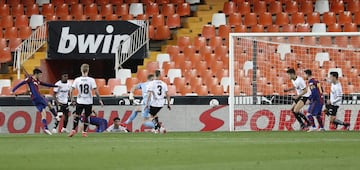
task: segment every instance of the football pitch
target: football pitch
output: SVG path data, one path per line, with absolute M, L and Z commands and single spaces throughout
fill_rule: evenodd
M 47 136 L 43 134 L 29 135 L 10 135 L 0 134 L 0 170 L 55 170 L 78 169 L 115 170 L 119 169 L 130 170 L 231 170 L 243 169 L 266 170 L 276 169 L 293 170 L 314 169 L 335 170 L 342 169 L 347 170 L 354 169 L 358 170 L 360 166 L 360 137 L 359 132 L 346 132 L 316 132 L 312 133 L 300 132 L 236 132 L 232 133 L 226 132 L 178 133 L 157 134 L 145 133 L 100 134 L 90 133 L 88 138 L 84 138 L 79 134 L 71 139 L 64 134 L 56 134 L 52 136 Z

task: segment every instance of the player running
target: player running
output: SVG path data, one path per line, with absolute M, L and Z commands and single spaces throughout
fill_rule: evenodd
M 153 125 L 152 121 L 149 121 L 149 108 L 147 108 L 145 107 L 147 103 L 148 95 L 147 87 L 150 82 L 153 81 L 155 75 L 151 74 L 149 76 L 148 74 L 147 80 L 146 82 L 140 83 L 132 87 L 129 97 L 130 100 L 134 101 L 134 97 L 133 94 L 134 90 L 139 89 L 143 90 L 142 91 L 142 96 L 143 100 L 141 102 L 141 108 L 140 106 L 135 109 L 127 120 L 125 121 L 124 126 L 125 126 L 134 120 L 138 113 L 140 112 L 142 113 L 143 121 L 144 126 L 151 128 L 155 128 L 154 123 Z
M 326 115 L 330 116 L 330 122 L 334 124 L 334 125 L 336 129 L 338 125 L 343 125 L 345 129 L 348 129 L 350 125 L 349 123 L 346 123 L 338 119 L 336 119 L 336 115 L 339 107 L 342 101 L 342 99 L 343 93 L 341 84 L 338 80 L 338 72 L 330 72 L 331 89 L 330 96 L 330 100 L 327 100 L 327 102 L 325 106 L 326 108 L 324 111 Z
M 76 88 L 78 92 L 78 93 L 76 101 L 76 114 L 74 115 L 73 128 L 69 135 L 69 137 L 73 137 L 76 133 L 76 129 L 78 125 L 82 111 L 84 110 L 85 117 L 84 120 L 84 125 L 83 129 L 82 134 L 83 137 L 87 137 L 87 132 L 88 122 L 89 124 L 88 118 L 92 112 L 93 99 L 92 92 L 94 90 L 96 95 L 99 100 L 99 102 L 103 107 L 103 102 L 101 98 L 100 97 L 94 78 L 88 76 L 89 70 L 89 65 L 87 64 L 82 64 L 81 66 L 81 70 L 82 76 L 79 77 L 75 79 L 72 85 L 72 89 L 70 95 L 71 100 L 72 104 L 75 104 L 75 100 L 73 97 L 73 92 Z
M 308 80 L 310 91 L 311 89 L 311 94 L 309 97 L 310 105 L 308 109 L 308 114 L 307 116 L 310 122 L 311 128 L 307 131 L 309 132 L 317 130 L 316 126 L 315 125 L 314 118 L 312 117 L 316 117 L 317 120 L 320 128 L 319 131 L 324 131 L 324 129 L 321 115 L 324 102 L 323 95 L 323 90 L 319 81 L 312 77 L 312 71 L 310 70 L 305 70 L 306 79 Z
M 35 68 L 33 71 L 33 75 L 31 76 L 27 74 L 26 73 L 26 78 L 12 89 L 12 93 L 13 93 L 19 88 L 23 85 L 27 84 L 30 90 L 31 94 L 30 96 L 33 103 L 41 114 L 42 118 L 42 123 L 44 128 L 44 132 L 49 135 L 52 135 L 48 128 L 46 118 L 46 112 L 45 108 L 48 107 L 52 114 L 58 119 L 57 114 L 55 110 L 47 100 L 45 97 L 40 94 L 39 89 L 39 85 L 50 87 L 58 87 L 55 85 L 49 84 L 41 81 L 39 80 L 42 76 L 42 71 L 39 69 Z
M 311 123 L 309 121 L 303 113 L 301 113 L 301 110 L 304 106 L 310 95 L 310 90 L 309 92 L 306 86 L 306 83 L 302 77 L 296 75 L 296 74 L 295 70 L 291 68 L 292 69 L 287 70 L 287 74 L 289 75 L 290 80 L 291 80 L 294 87 L 289 89 L 285 89 L 284 92 L 288 92 L 296 89 L 297 95 L 293 97 L 294 100 L 292 106 L 291 105 L 291 110 L 294 115 L 296 119 L 299 123 L 300 125 L 300 129 L 303 130 Z M 306 124 L 302 121 L 304 120 L 306 123 Z
M 69 99 L 71 87 L 71 83 L 68 80 L 68 74 L 64 72 L 61 76 L 61 80 L 57 81 L 54 85 L 59 86 L 53 89 L 54 92 L 53 97 L 55 100 L 56 105 L 57 107 L 58 115 L 60 116 L 64 115 L 63 126 L 61 129 L 61 133 L 66 133 L 70 132 L 66 129 L 68 123 L 69 113 L 68 103 Z M 57 131 L 57 127 L 59 123 L 60 120 L 57 120 L 55 124 L 55 126 L 52 131 L 52 133 L 56 133 Z
M 147 88 L 148 94 L 147 102 L 145 108 L 149 108 L 149 112 L 151 116 L 151 119 L 154 124 L 155 128 L 155 132 L 159 132 L 161 125 L 159 124 L 159 120 L 157 114 L 165 104 L 165 99 L 164 99 L 166 96 L 168 110 L 171 110 L 170 103 L 170 96 L 168 95 L 168 91 L 167 84 L 160 80 L 159 79 L 161 75 L 161 74 L 160 70 L 156 70 L 155 73 L 155 79 L 150 83 L 149 84 Z
M 127 132 L 125 133 L 129 132 L 129 130 L 122 126 L 121 127 L 120 119 L 119 117 L 115 117 L 113 120 L 114 123 L 106 129 L 106 132 Z

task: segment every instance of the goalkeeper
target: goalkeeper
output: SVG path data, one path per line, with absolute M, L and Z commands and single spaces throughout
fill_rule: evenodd
M 133 111 L 129 118 L 125 121 L 125 125 L 124 124 L 121 126 L 125 126 L 130 123 L 134 120 L 139 112 L 143 113 L 142 114 L 144 127 L 145 126 L 151 128 L 155 128 L 154 123 L 151 121 L 149 121 L 149 108 L 145 108 L 147 101 L 146 101 L 148 97 L 147 89 L 148 84 L 153 80 L 154 76 L 153 74 L 149 74 L 146 82 L 140 83 L 131 88 L 131 92 L 129 96 L 129 98 L 131 101 L 135 101 L 134 100 L 133 92 L 137 89 L 143 90 L 142 91 L 142 96 L 141 107 L 138 107 L 134 110 Z

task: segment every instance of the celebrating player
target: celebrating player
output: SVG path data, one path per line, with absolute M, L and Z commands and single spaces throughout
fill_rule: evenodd
M 133 111 L 129 118 L 125 121 L 125 124 L 128 124 L 134 120 L 138 113 L 139 112 L 141 112 L 144 119 L 143 118 L 144 124 L 144 126 L 152 128 L 156 128 L 155 127 L 152 121 L 148 121 L 149 119 L 149 108 L 144 107 L 147 103 L 148 96 L 147 87 L 150 82 L 153 81 L 154 75 L 150 74 L 149 76 L 148 74 L 147 80 L 146 82 L 140 83 L 132 87 L 129 97 L 130 100 L 134 100 L 133 93 L 135 89 L 141 89 L 142 91 L 142 95 L 143 99 L 141 103 L 142 107 L 138 107 L 134 110 Z
M 113 120 L 114 123 L 105 130 L 108 132 L 129 132 L 129 130 L 124 127 L 120 125 L 120 119 L 119 117 L 115 117 Z
M 331 89 L 330 96 L 330 100 L 327 100 L 327 102 L 325 106 L 326 108 L 324 111 L 326 115 L 330 116 L 330 122 L 334 124 L 334 125 L 336 129 L 338 125 L 343 125 L 347 130 L 350 125 L 349 123 L 346 123 L 338 119 L 336 119 L 336 115 L 339 107 L 342 101 L 342 99 L 343 93 L 341 84 L 338 80 L 338 72 L 330 72 Z
M 73 105 L 75 100 L 73 97 L 73 92 L 76 88 L 78 92 L 76 103 L 76 114 L 74 115 L 73 128 L 69 135 L 70 138 L 76 134 L 76 129 L 78 125 L 80 118 L 81 113 L 84 111 L 85 116 L 84 121 L 84 125 L 82 135 L 83 137 L 87 137 L 88 118 L 92 112 L 92 108 L 93 100 L 92 91 L 94 90 L 96 95 L 99 100 L 99 102 L 103 107 L 103 102 L 101 98 L 100 97 L 94 78 L 88 76 L 89 70 L 89 65 L 87 64 L 82 64 L 81 66 L 81 70 L 82 76 L 79 77 L 75 79 L 72 85 L 72 89 L 70 95 L 70 97 Z
M 55 85 L 49 84 L 41 81 L 38 79 L 40 79 L 42 75 L 42 71 L 39 69 L 35 68 L 33 71 L 33 76 L 27 75 L 26 74 L 26 78 L 12 89 L 12 93 L 13 93 L 19 88 L 23 85 L 27 84 L 30 90 L 31 94 L 31 98 L 32 102 L 36 107 L 41 114 L 42 118 L 42 123 L 44 127 L 44 132 L 49 135 L 53 134 L 48 130 L 48 128 L 46 118 L 46 112 L 45 108 L 48 107 L 52 114 L 58 119 L 57 114 L 55 110 L 47 100 L 45 97 L 40 94 L 39 89 L 39 85 L 50 87 L 58 87 Z
M 317 120 L 320 128 L 319 130 L 322 131 L 324 131 L 323 124 L 321 116 L 322 108 L 324 103 L 323 94 L 323 90 L 319 81 L 312 77 L 312 71 L 310 70 L 305 70 L 306 79 L 308 80 L 309 87 L 311 91 L 311 95 L 309 97 L 310 105 L 308 109 L 308 114 L 307 116 L 310 122 L 311 128 L 307 131 L 309 132 L 317 130 L 317 129 L 315 126 L 314 118 L 312 117 L 316 117 Z
M 306 84 L 303 78 L 299 76 L 297 76 L 295 71 L 294 69 L 290 69 L 286 71 L 288 75 L 291 80 L 294 87 L 289 89 L 285 89 L 284 92 L 293 91 L 291 90 L 296 90 L 297 94 L 297 95 L 293 97 L 294 101 L 291 107 L 291 111 L 292 111 L 295 117 L 300 124 L 301 130 L 304 130 L 309 124 L 310 123 L 306 117 L 302 112 L 301 114 L 301 110 L 305 104 L 308 99 L 309 95 L 310 97 L 310 93 L 307 89 Z M 307 123 L 305 126 L 305 123 L 303 121 L 303 120 Z
M 58 114 L 59 115 L 64 115 L 63 126 L 61 129 L 61 133 L 68 133 L 68 130 L 66 129 L 68 121 L 69 115 L 68 117 L 69 112 L 68 105 L 70 91 L 71 87 L 71 83 L 68 80 L 68 74 L 64 72 L 61 76 L 61 80 L 57 81 L 54 85 L 59 86 L 53 89 L 54 92 L 53 97 L 55 100 L 57 108 Z M 59 123 L 59 120 L 57 120 L 55 124 L 55 126 L 52 131 L 52 133 L 56 133 L 57 131 L 57 127 Z
M 165 99 L 164 99 L 166 96 L 168 110 L 171 110 L 170 103 L 170 96 L 168 95 L 168 91 L 167 84 L 160 80 L 159 79 L 161 75 L 161 71 L 157 70 L 155 72 L 155 79 L 150 83 L 149 84 L 147 88 L 148 94 L 147 102 L 145 108 L 149 108 L 149 112 L 151 116 L 152 121 L 154 124 L 155 128 L 155 132 L 158 132 L 162 126 L 159 124 L 159 120 L 157 114 L 165 104 Z

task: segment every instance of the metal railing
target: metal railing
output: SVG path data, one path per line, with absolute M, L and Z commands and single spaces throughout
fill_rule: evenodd
M 14 60 L 13 69 L 17 71 L 17 78 L 20 79 L 21 69 L 21 65 L 26 61 L 36 52 L 47 42 L 47 30 L 46 23 L 44 23 L 44 24 L 40 26 L 34 31 L 33 32 L 29 38 L 25 40 L 15 49 L 14 56 Z
M 116 72 L 119 68 L 122 68 L 122 64 L 123 64 L 145 45 L 146 45 L 147 50 L 147 52 L 149 48 L 148 44 L 149 40 L 148 29 L 148 24 L 150 24 L 146 21 L 140 20 L 134 20 L 131 22 L 136 22 L 137 25 L 139 25 L 139 28 L 130 35 L 125 41 L 121 42 L 121 43 L 115 55 L 115 68 Z

